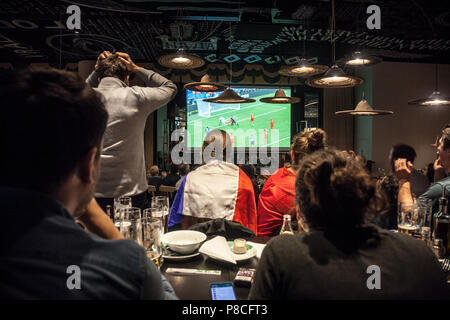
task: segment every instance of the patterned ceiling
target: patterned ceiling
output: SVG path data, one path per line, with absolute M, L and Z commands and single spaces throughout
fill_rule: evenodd
M 101 50 L 118 51 L 127 51 L 136 61 L 153 62 L 161 55 L 174 52 L 176 48 L 183 47 L 212 63 L 232 63 L 275 65 L 294 63 L 303 55 L 322 64 L 331 64 L 330 25 L 331 2 L 327 0 L 293 1 L 247 1 L 215 0 L 209 1 L 191 0 L 187 1 L 151 0 L 74 0 L 30 0 L 26 1 L 2 0 L 0 4 L 0 62 L 22 63 L 39 62 L 64 63 L 95 58 Z M 361 49 L 380 56 L 385 60 L 450 63 L 450 9 L 447 1 L 427 0 L 370 1 L 366 0 L 336 0 L 336 59 L 357 49 Z M 77 33 L 67 28 L 65 23 L 70 15 L 65 12 L 70 4 L 77 4 L 81 10 L 81 30 Z M 374 4 L 381 8 L 381 30 L 368 30 L 366 20 L 370 15 L 366 13 L 367 7 Z

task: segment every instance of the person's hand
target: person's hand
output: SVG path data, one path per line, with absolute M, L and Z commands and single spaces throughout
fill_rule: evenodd
M 436 160 L 435 160 L 433 164 L 433 168 L 435 171 L 439 170 L 443 170 L 444 168 L 441 163 L 440 161 L 440 157 L 438 156 Z
M 400 158 L 396 160 L 395 160 L 394 164 L 395 170 L 395 174 L 398 180 L 401 181 L 408 181 L 410 180 L 410 176 L 413 168 L 413 164 L 409 161 L 407 161 L 407 159 Z
M 116 52 L 116 54 L 119 58 L 121 60 L 126 64 L 128 70 L 132 72 L 135 72 L 140 69 L 139 68 L 131 59 L 131 58 L 129 55 L 129 54 L 121 52 Z
M 99 66 L 100 61 L 106 58 L 111 55 L 111 52 L 107 51 L 102 51 L 104 52 L 100 53 L 97 59 L 97 61 L 95 65 L 95 70 L 97 70 Z
M 446 174 L 445 175 L 445 170 L 443 166 L 440 161 L 440 157 L 438 155 L 438 158 L 434 161 L 433 165 L 434 173 L 434 182 L 440 181 L 441 179 L 445 178 Z

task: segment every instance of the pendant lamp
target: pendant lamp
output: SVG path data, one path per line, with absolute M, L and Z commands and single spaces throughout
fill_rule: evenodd
M 183 48 L 180 48 L 175 54 L 171 54 L 162 56 L 158 58 L 158 63 L 163 66 L 168 68 L 177 69 L 195 69 L 200 67 L 204 65 L 205 61 L 199 57 L 192 55 L 187 54 Z
M 323 88 L 344 88 L 353 87 L 364 83 L 364 79 L 354 76 L 350 76 L 345 73 L 335 62 L 335 11 L 334 0 L 332 0 L 332 10 L 331 33 L 332 54 L 333 62 L 333 66 L 322 76 L 311 78 L 306 81 L 306 84 L 312 87 Z
M 271 97 L 261 98 L 260 101 L 265 103 L 280 104 L 288 104 L 298 103 L 300 100 L 300 98 L 294 97 L 287 97 L 285 93 L 282 89 L 278 89 L 275 93 L 274 97 Z
M 185 89 L 193 91 L 204 92 L 211 92 L 224 91 L 227 87 L 227 86 L 217 83 L 212 82 L 209 76 L 207 74 L 202 77 L 200 82 L 192 82 L 185 85 L 184 88 Z

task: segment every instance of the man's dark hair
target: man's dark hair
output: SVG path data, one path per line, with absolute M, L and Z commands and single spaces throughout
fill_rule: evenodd
M 170 173 L 173 174 L 177 174 L 179 171 L 179 166 L 173 163 L 171 163 L 170 166 Z
M 106 77 L 114 77 L 124 81 L 126 76 L 130 74 L 125 63 L 121 60 L 117 54 L 113 54 L 100 61 L 98 67 L 97 71 L 100 79 Z
M 405 144 L 397 144 L 392 147 L 391 160 L 391 166 L 394 171 L 394 164 L 395 160 L 402 158 L 406 159 L 412 163 L 413 163 L 416 157 L 416 153 L 413 147 L 410 146 Z
M 181 176 L 184 176 L 189 172 L 190 168 L 189 164 L 183 163 L 179 165 L 179 172 Z
M 75 171 L 80 161 L 92 147 L 99 147 L 97 158 L 101 152 L 100 146 L 105 129 L 108 116 L 107 112 L 100 98 L 96 92 L 86 86 L 80 77 L 75 73 L 52 69 L 41 69 L 32 71 L 28 70 L 20 73 L 0 94 L 1 105 L 0 130 L 0 147 L 2 151 L 2 156 L 0 160 L 0 185 L 5 186 L 31 189 L 46 193 L 52 193 Z

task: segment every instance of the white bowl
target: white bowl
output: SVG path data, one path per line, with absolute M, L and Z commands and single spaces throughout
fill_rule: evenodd
M 166 233 L 162 237 L 162 242 L 168 245 L 171 250 L 181 254 L 188 254 L 193 252 L 200 247 L 201 243 L 207 239 L 207 237 L 204 233 L 196 231 L 186 230 L 180 230 L 178 231 L 174 231 Z

